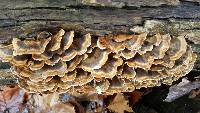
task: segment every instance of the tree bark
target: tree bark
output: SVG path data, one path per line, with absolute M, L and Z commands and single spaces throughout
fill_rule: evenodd
M 5 1 L 1 1 L 0 6 L 0 43 L 6 43 L 10 41 L 15 37 L 26 38 L 34 36 L 39 32 L 45 30 L 49 31 L 54 32 L 61 28 L 68 30 L 74 30 L 77 32 L 84 33 L 88 32 L 93 35 L 100 36 L 111 33 L 135 33 L 145 31 L 150 33 L 154 33 L 158 32 L 163 34 L 168 33 L 173 36 L 176 36 L 181 34 L 185 34 L 188 42 L 199 56 L 200 52 L 200 0 L 133 0 L 55 0 L 41 0 L 43 1 L 35 0 L 19 0 L 15 1 L 11 0 L 7 0 Z M 200 59 L 199 57 L 195 65 L 194 71 L 200 71 Z M 0 63 L 0 65 L 4 65 L 4 63 Z

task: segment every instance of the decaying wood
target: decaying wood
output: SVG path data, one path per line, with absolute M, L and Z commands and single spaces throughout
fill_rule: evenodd
M 13 0 L 8 0 L 0 3 L 0 43 L 5 43 L 9 41 L 14 38 L 26 38 L 35 36 L 39 31 L 47 30 L 53 32 L 61 28 L 68 30 L 75 30 L 81 33 L 90 33 L 94 35 L 100 36 L 111 33 L 130 33 L 144 31 L 144 30 L 153 33 L 161 32 L 162 34 L 168 33 L 171 35 L 177 36 L 184 33 L 193 49 L 199 56 L 200 52 L 200 19 L 200 1 L 198 0 L 141 0 L 139 2 L 136 0 L 63 0 L 59 0 L 55 1 L 49 0 L 45 0 L 38 2 L 31 0 L 28 2 L 24 0 L 12 1 Z M 199 71 L 200 64 L 199 57 L 198 58 L 195 66 L 195 70 Z M 1 81 L 6 79 L 0 79 Z
M 3 86 L 8 85 L 12 85 L 17 84 L 17 82 L 16 78 L 14 78 L 12 73 L 11 73 L 9 69 L 0 69 L 0 76 L 1 74 L 0 79 L 0 88 Z
M 144 21 L 150 19 L 167 20 L 171 18 L 178 20 L 185 20 L 186 22 L 191 21 L 197 21 L 200 16 L 200 9 L 199 11 L 200 6 L 193 2 L 184 2 L 178 3 L 181 5 L 173 6 L 174 7 L 165 5 L 156 7 L 148 7 L 155 3 L 150 1 L 148 5 L 143 4 L 146 7 L 136 8 L 133 6 L 128 6 L 120 8 L 106 7 L 89 6 L 81 4 L 73 4 L 74 2 L 67 1 L 59 2 L 52 2 L 45 0 L 41 3 L 29 2 L 25 2 L 21 5 L 20 2 L 11 2 L 1 3 L 2 5 L 0 12 L 0 35 L 1 43 L 9 39 L 17 36 L 20 37 L 26 37 L 27 35 L 42 29 L 50 29 L 60 27 L 67 29 L 75 29 L 79 30 L 83 32 L 91 32 L 95 34 L 101 35 L 113 32 L 131 32 L 130 29 L 136 25 L 142 25 Z M 20 1 L 23 2 L 23 0 Z

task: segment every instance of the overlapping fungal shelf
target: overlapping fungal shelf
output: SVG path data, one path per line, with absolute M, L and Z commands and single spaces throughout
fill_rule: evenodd
M 37 37 L 22 40 L 15 37 L 10 45 L 0 45 L 0 57 L 3 62 L 9 62 L 11 65 L 11 70 L 18 79 L 20 86 L 31 92 L 47 93 L 56 92 L 75 92 L 87 94 L 88 93 L 94 93 L 111 94 L 121 92 L 130 92 L 143 87 L 152 87 L 161 85 L 162 83 L 170 85 L 174 81 L 187 74 L 192 69 L 197 56 L 192 52 L 191 48 L 187 44 L 184 36 L 173 37 L 168 34 L 163 35 L 157 34 L 150 36 L 146 33 L 143 33 L 135 35 L 122 34 L 116 35 L 108 35 L 104 37 L 93 37 L 90 33 L 83 35 L 77 34 L 73 31 L 66 32 L 62 29 L 53 35 L 47 32 L 40 32 Z

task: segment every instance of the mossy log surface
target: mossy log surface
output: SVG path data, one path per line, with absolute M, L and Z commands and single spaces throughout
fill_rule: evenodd
M 175 35 L 186 34 L 187 40 L 194 50 L 199 56 L 200 52 L 200 0 L 139 0 L 141 1 L 135 0 L 28 0 L 19 0 L 15 1 L 11 0 L 7 0 L 5 1 L 1 1 L 0 6 L 0 43 L 6 43 L 10 41 L 15 37 L 24 38 L 32 37 L 36 35 L 39 31 L 47 30 L 52 32 L 56 31 L 61 28 L 68 30 L 74 30 L 81 33 L 90 33 L 94 35 L 100 36 L 111 33 L 130 33 L 139 32 L 144 30 L 151 33 L 170 33 L 170 35 Z M 193 71 L 199 73 L 200 69 L 200 58 L 198 57 L 195 67 Z M 8 77 L 8 82 L 4 82 L 4 84 L 8 83 L 9 84 L 14 83 L 17 81 L 11 77 Z M 5 68 L 5 64 L 0 62 L 0 69 Z M 2 76 L 1 80 L 5 80 Z M 13 82 L 9 82 L 10 79 Z

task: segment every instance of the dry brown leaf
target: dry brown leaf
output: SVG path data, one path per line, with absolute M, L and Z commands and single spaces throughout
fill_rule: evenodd
M 76 113 L 73 105 L 72 105 L 68 103 L 67 104 L 61 103 L 57 103 L 59 104 L 56 104 L 51 107 L 41 110 L 39 113 Z
M 84 108 L 81 104 L 80 101 L 84 101 L 80 98 L 86 98 L 85 94 L 84 96 L 80 94 L 76 94 L 76 96 L 72 96 L 71 94 L 67 93 L 62 93 L 64 94 L 60 94 L 60 101 L 64 103 L 69 103 L 73 105 L 74 106 L 75 106 L 77 113 L 85 113 L 85 109 Z M 79 98 L 76 98 L 77 97 Z
M 138 91 L 133 91 L 130 95 L 130 104 L 133 105 L 137 104 L 137 102 L 141 99 L 144 94 L 144 92 Z
M 24 102 L 25 97 L 24 99 L 25 96 L 26 98 L 25 94 L 26 94 L 24 90 L 21 89 L 17 86 L 13 87 L 5 87 L 1 89 L 0 94 L 0 112 L 6 112 L 15 113 L 20 111 L 23 106 L 22 106 Z
M 124 113 L 124 111 L 133 112 L 132 108 L 128 105 L 128 99 L 127 101 L 122 93 L 118 93 L 115 97 L 113 101 L 109 104 L 107 108 L 114 112 L 119 113 Z
M 50 107 L 58 103 L 59 103 L 59 94 L 54 93 L 52 94 L 45 94 L 47 95 L 43 94 L 45 95 L 34 94 L 31 99 L 33 99 L 35 103 L 33 103 L 37 106 L 45 108 L 43 107 Z
M 199 88 L 192 90 L 189 95 L 189 98 L 194 98 L 198 96 L 200 96 L 200 86 Z
M 36 113 L 75 113 L 75 111 L 74 106 L 69 103 L 63 103 L 60 101 L 59 100 L 59 94 L 57 93 L 52 93 L 54 94 L 50 94 L 42 95 L 43 96 L 36 94 L 34 94 L 30 100 L 30 104 L 33 106 L 33 111 Z
M 86 112 L 87 113 L 100 113 L 104 112 L 104 107 L 105 109 L 104 104 L 104 96 L 103 95 L 95 94 L 89 94 L 91 95 L 87 95 L 87 97 L 90 101 L 91 102 L 87 105 Z

